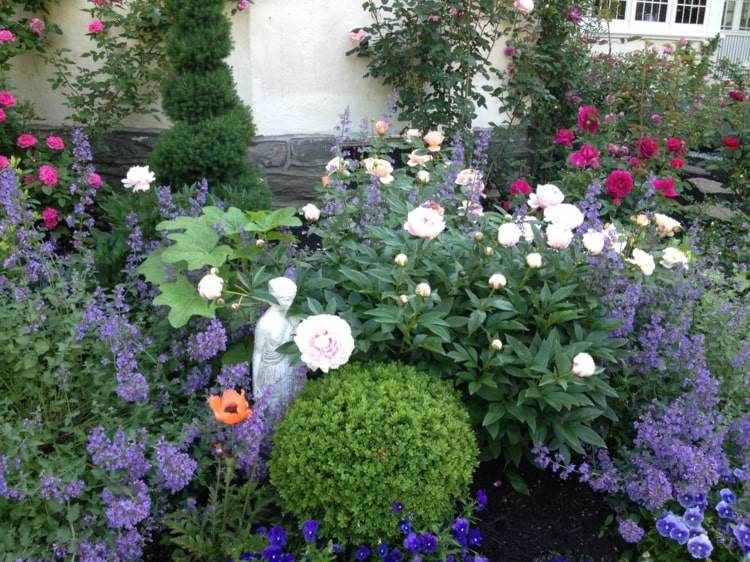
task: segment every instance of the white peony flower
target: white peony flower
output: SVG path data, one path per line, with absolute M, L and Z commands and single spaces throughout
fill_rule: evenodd
M 422 207 L 417 207 L 410 212 L 404 225 L 404 229 L 410 234 L 417 237 L 427 239 L 435 239 L 445 229 L 446 225 L 440 212 L 432 208 Z
M 306 205 L 302 209 L 302 211 L 306 220 L 310 222 L 317 222 L 320 218 L 320 209 L 316 206 L 311 203 Z
M 662 236 L 671 236 L 680 231 L 682 227 L 680 222 L 668 216 L 655 212 L 654 217 L 658 233 Z
M 489 286 L 493 289 L 496 290 L 504 288 L 507 284 L 507 279 L 503 274 L 499 273 L 494 273 L 496 274 L 491 275 L 488 281 Z
M 423 282 L 418 284 L 415 289 L 415 294 L 420 297 L 425 298 L 430 297 L 431 293 L 431 288 L 429 284 Z
M 374 158 L 366 158 L 363 163 L 368 174 L 378 177 L 383 184 L 387 185 L 393 182 L 394 178 L 392 165 L 386 160 Z
M 596 365 L 592 356 L 587 353 L 578 353 L 573 360 L 572 370 L 575 375 L 582 378 L 590 377 L 596 372 Z
M 340 172 L 347 176 L 350 174 L 347 168 L 347 164 L 346 160 L 342 157 L 335 157 L 326 164 L 325 168 L 329 175 L 338 172 Z
M 354 349 L 354 341 L 349 324 L 338 316 L 323 314 L 307 317 L 297 328 L 294 341 L 301 353 L 301 360 L 313 371 L 320 370 L 325 373 L 332 369 L 336 369 L 347 363 Z
M 125 187 L 133 190 L 133 192 L 145 192 L 149 191 L 151 185 L 155 180 L 155 176 L 153 172 L 151 172 L 148 166 L 133 166 L 128 171 L 125 179 L 121 180 L 124 186 Z
M 457 185 L 464 186 L 471 185 L 481 181 L 482 177 L 482 172 L 472 169 L 465 169 L 460 171 L 456 178 L 455 182 Z
M 530 216 L 526 216 L 522 225 L 524 239 L 531 244 L 534 240 L 534 226 L 539 226 L 539 221 L 534 217 Z
M 573 239 L 573 232 L 566 227 L 555 224 L 549 224 L 546 229 L 546 235 L 547 245 L 552 248 L 560 250 L 567 248 L 571 243 Z
M 542 267 L 542 258 L 541 254 L 537 253 L 531 253 L 526 256 L 526 261 L 529 268 L 536 269 Z
M 654 273 L 655 267 L 655 262 L 653 256 L 640 249 L 637 248 L 633 250 L 632 258 L 627 259 L 625 260 L 638 266 L 644 274 L 648 276 Z
M 584 221 L 584 215 L 575 205 L 562 203 L 544 209 L 544 219 L 554 224 L 572 230 L 580 226 Z
M 215 300 L 221 297 L 223 291 L 224 281 L 218 274 L 218 269 L 212 268 L 208 274 L 204 275 L 198 284 L 198 292 L 201 298 L 208 300 Z
M 498 242 L 505 247 L 514 247 L 519 241 L 522 234 L 520 228 L 515 223 L 509 222 L 500 226 L 498 230 Z
M 686 254 L 677 248 L 669 247 L 664 249 L 662 256 L 661 265 L 668 269 L 672 269 L 677 266 L 680 267 L 688 268 L 689 259 Z
M 564 200 L 564 195 L 558 187 L 552 184 L 537 185 L 536 192 L 529 195 L 528 204 L 531 208 L 535 209 L 539 208 L 543 209 L 561 204 Z
M 422 138 L 422 132 L 418 129 L 410 128 L 412 129 L 407 129 L 404 133 L 404 140 L 409 143 L 413 142 L 418 139 Z
M 597 231 L 588 231 L 583 235 L 582 240 L 584 248 L 592 255 L 600 255 L 604 249 L 605 243 L 605 236 L 603 232 Z

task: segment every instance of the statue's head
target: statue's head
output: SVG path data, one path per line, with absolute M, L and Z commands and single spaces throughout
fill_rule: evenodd
M 297 290 L 297 286 L 291 279 L 284 277 L 278 277 L 271 280 L 268 285 L 270 293 L 272 294 L 278 303 L 279 307 L 285 310 L 289 309 L 296 295 Z

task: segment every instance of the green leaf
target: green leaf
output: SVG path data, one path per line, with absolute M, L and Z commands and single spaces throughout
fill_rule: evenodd
M 205 266 L 220 267 L 224 264 L 228 256 L 232 254 L 232 249 L 225 245 L 215 247 L 219 240 L 219 236 L 207 220 L 200 221 L 196 220 L 184 232 L 172 233 L 168 237 L 176 243 L 166 248 L 162 254 L 162 259 L 168 263 L 187 262 L 187 267 L 192 270 L 198 269 Z
M 250 220 L 244 227 L 248 232 L 266 233 L 281 227 L 297 227 L 302 225 L 302 221 L 296 216 L 297 210 L 289 207 L 276 210 L 271 212 L 267 211 L 258 211 L 248 213 Z
M 160 286 L 161 292 L 152 302 L 156 305 L 162 305 L 170 307 L 168 318 L 169 323 L 175 328 L 179 328 L 185 325 L 193 315 L 209 318 L 214 316 L 215 307 L 214 303 L 201 298 L 196 289 L 185 276 L 180 276 L 175 283 L 167 283 Z
M 138 271 L 150 283 L 157 285 L 161 285 L 165 279 L 165 266 L 167 265 L 162 258 L 163 253 L 166 248 L 162 246 L 158 248 L 139 266 Z
M 513 471 L 507 471 L 505 475 L 512 488 L 518 493 L 528 496 L 530 495 L 530 490 L 529 492 L 528 486 L 523 478 L 517 473 Z
M 477 309 L 472 312 L 469 318 L 468 325 L 468 332 L 470 335 L 476 331 L 485 321 L 487 316 L 485 312 Z

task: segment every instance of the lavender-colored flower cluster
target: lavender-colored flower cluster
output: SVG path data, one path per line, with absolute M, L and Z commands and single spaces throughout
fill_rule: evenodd
M 217 377 L 218 384 L 224 389 L 234 388 L 237 389 L 251 389 L 252 387 L 249 364 L 245 362 L 232 365 L 223 365 Z
M 40 496 L 47 501 L 54 501 L 60 504 L 64 504 L 71 499 L 77 498 L 82 494 L 85 485 L 83 481 L 79 480 L 73 480 L 64 485 L 61 478 L 49 475 L 42 471 L 40 474 Z
M 87 447 L 87 452 L 91 455 L 93 464 L 110 472 L 122 471 L 126 475 L 128 482 L 142 479 L 151 467 L 145 456 L 146 448 L 145 440 L 146 436 L 144 429 L 139 432 L 135 439 L 130 439 L 123 430 L 117 430 L 112 440 L 108 438 L 104 428 L 100 426 L 94 429 L 89 435 Z
M 161 438 L 154 447 L 157 477 L 159 483 L 159 487 L 168 491 L 172 494 L 177 493 L 189 485 L 198 466 L 197 462 L 186 453 L 181 451 L 178 447 L 170 444 Z
M 148 488 L 144 482 L 140 480 L 136 480 L 131 483 L 132 493 L 127 496 L 116 496 L 110 490 L 105 488 L 102 493 L 102 501 L 106 505 L 105 514 L 109 527 L 115 529 L 133 530 L 141 522 L 148 517 L 151 509 L 151 501 Z
M 227 334 L 222 323 L 219 319 L 212 319 L 206 323 L 205 329 L 197 332 L 191 336 L 187 346 L 187 354 L 193 360 L 197 362 L 201 362 L 210 360 L 220 352 L 226 350 L 227 342 Z

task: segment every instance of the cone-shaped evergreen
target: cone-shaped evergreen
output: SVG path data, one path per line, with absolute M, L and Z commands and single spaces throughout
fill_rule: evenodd
M 166 10 L 174 17 L 166 47 L 172 71 L 162 82 L 163 108 L 174 124 L 173 128 L 163 132 L 151 156 L 151 164 L 160 181 L 175 187 L 192 184 L 204 178 L 208 181 L 209 188 L 215 192 L 225 188 L 234 192 L 245 191 L 243 200 L 252 202 L 253 208 L 269 208 L 270 195 L 265 181 L 245 159 L 247 149 L 255 133 L 255 129 L 250 110 L 242 104 L 236 92 L 231 70 L 224 60 L 231 52 L 230 22 L 224 11 L 225 0 L 167 0 Z

